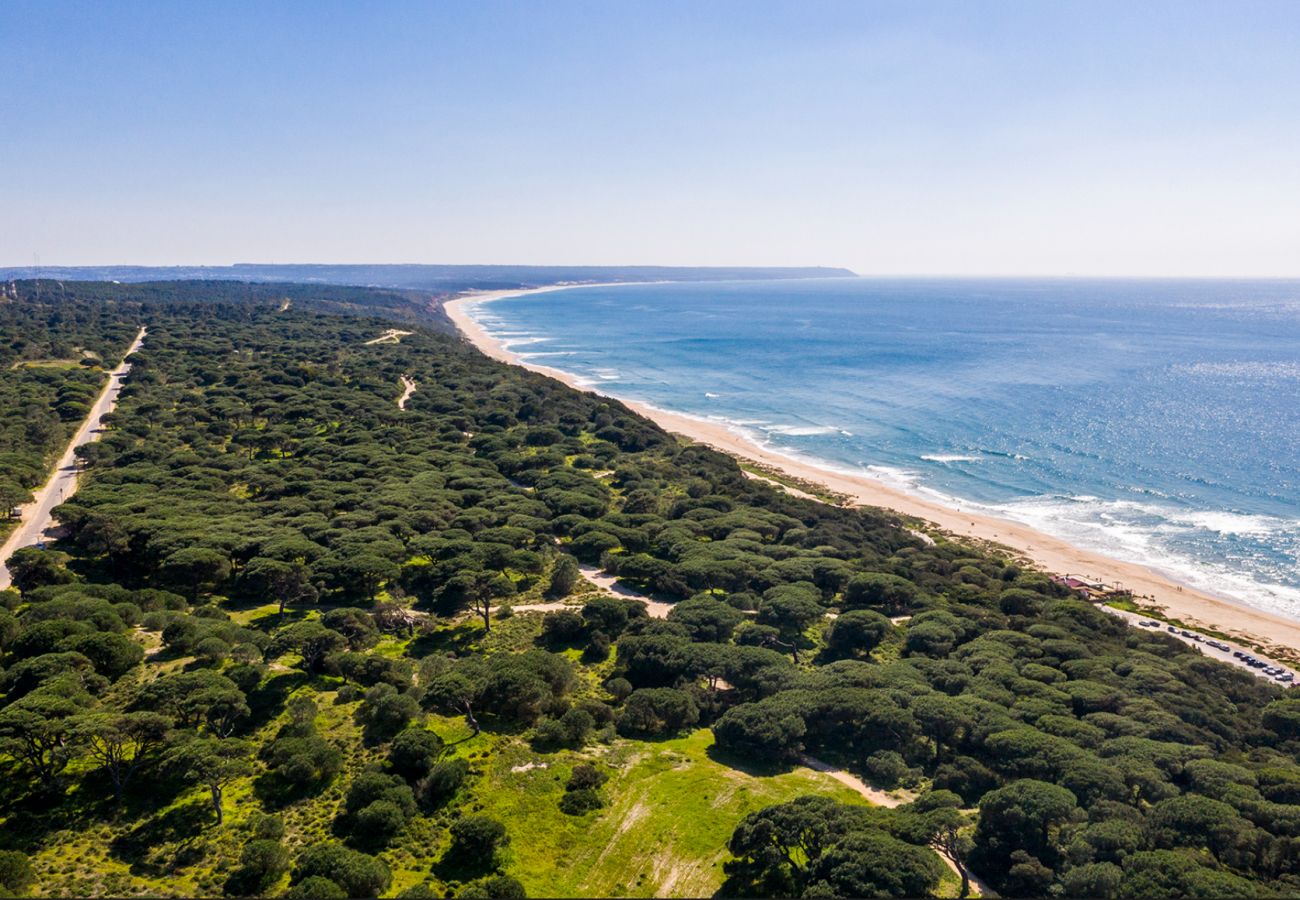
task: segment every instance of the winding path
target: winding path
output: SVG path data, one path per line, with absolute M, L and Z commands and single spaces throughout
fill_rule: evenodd
M 6 564 L 15 551 L 38 544 L 53 537 L 50 533 L 53 520 L 52 510 L 75 493 L 78 485 L 78 473 L 75 454 L 76 448 L 99 439 L 103 417 L 114 410 L 125 379 L 131 368 L 129 358 L 143 343 L 148 329 L 142 327 L 126 352 L 118 368 L 111 373 L 105 386 L 85 419 L 63 452 L 45 485 L 36 491 L 34 501 L 22 507 L 22 522 L 0 549 L 0 589 L 8 588 L 13 582 Z
M 400 380 L 404 390 L 402 394 L 397 401 L 397 405 L 400 410 L 404 410 L 407 402 L 417 388 L 417 383 L 405 375 L 402 375 Z
M 393 328 L 386 331 L 378 337 L 364 342 L 365 345 L 371 345 L 389 343 L 399 343 L 401 337 L 413 334 L 413 332 Z
M 666 618 L 669 611 L 673 608 L 673 604 L 655 600 L 650 597 L 635 591 L 618 582 L 617 578 L 604 572 L 595 566 L 580 564 L 579 570 L 583 577 L 595 585 L 607 594 L 644 603 L 651 618 Z M 515 612 L 547 612 L 578 608 L 574 603 L 554 602 L 511 606 Z
M 916 799 L 917 794 L 904 790 L 888 792 L 870 786 L 851 773 L 805 754 L 800 756 L 799 760 L 801 764 L 810 769 L 828 775 L 858 793 L 874 805 L 889 808 L 894 808 L 911 802 Z M 989 888 L 968 869 L 967 876 L 973 896 L 995 896 Z M 948 868 L 960 877 L 961 873 L 954 860 L 942 851 L 932 847 Z

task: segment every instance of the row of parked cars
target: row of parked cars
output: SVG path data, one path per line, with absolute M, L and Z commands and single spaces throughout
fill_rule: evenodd
M 1289 684 L 1294 681 L 1294 674 L 1282 667 L 1273 665 L 1241 651 L 1234 651 L 1233 656 L 1252 668 L 1261 670 L 1265 674 L 1269 675 L 1279 682 Z
M 1170 625 L 1165 625 L 1167 632 L 1183 637 L 1225 653 L 1231 653 L 1233 657 L 1248 667 L 1259 670 L 1280 683 L 1291 685 L 1295 679 L 1294 674 L 1284 668 L 1259 659 L 1241 650 L 1234 651 L 1230 646 L 1220 641 Z M 1138 625 L 1142 627 L 1160 628 L 1164 623 L 1154 620 L 1139 620 Z

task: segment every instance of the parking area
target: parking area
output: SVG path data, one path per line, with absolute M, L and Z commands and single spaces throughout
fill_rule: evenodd
M 1286 666 L 1245 647 L 1148 617 L 1144 615 L 1103 605 L 1099 609 L 1124 619 L 1134 626 L 1149 631 L 1159 631 L 1195 647 L 1205 655 L 1244 669 L 1261 678 L 1282 686 L 1289 687 L 1297 684 L 1295 671 Z

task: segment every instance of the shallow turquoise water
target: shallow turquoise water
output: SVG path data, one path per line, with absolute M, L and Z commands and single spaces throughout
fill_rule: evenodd
M 1300 281 L 826 279 L 797 281 L 645 285 L 574 289 L 477 305 L 471 314 L 528 360 L 570 371 L 606 393 L 725 422 L 775 450 L 877 477 L 949 500 L 956 499 L 1265 608 L 1300 616 Z

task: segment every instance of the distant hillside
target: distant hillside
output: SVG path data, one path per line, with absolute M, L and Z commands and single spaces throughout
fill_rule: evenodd
M 214 280 L 252 282 L 287 282 L 363 286 L 438 292 L 453 292 L 471 289 L 500 289 L 536 286 L 566 282 L 683 281 L 707 281 L 798 278 L 852 277 L 855 273 L 847 269 L 826 267 L 675 267 L 653 266 L 542 266 L 482 265 L 315 265 L 238 264 L 231 266 L 188 266 L 166 267 L 128 266 L 76 267 L 40 267 L 39 277 L 49 279 L 138 282 L 196 280 Z M 0 267 L 0 279 L 30 278 L 36 273 L 32 267 Z

